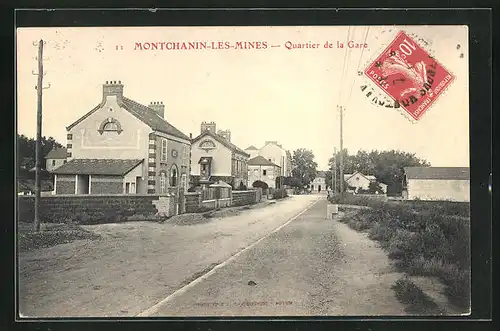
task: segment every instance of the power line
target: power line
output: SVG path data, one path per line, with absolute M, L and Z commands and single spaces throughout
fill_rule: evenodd
M 358 73 L 361 65 L 361 63 L 363 56 L 364 50 L 365 48 L 363 47 L 361 51 L 360 56 L 357 67 L 356 71 L 356 75 Z M 349 103 L 352 92 L 354 85 L 355 81 L 355 77 L 352 82 L 348 96 L 346 103 L 347 104 Z M 363 45 L 366 44 L 367 37 L 369 33 L 370 27 L 371 26 L 368 26 L 364 37 Z
M 348 48 L 346 48 L 344 55 L 343 65 L 342 70 L 342 75 L 341 77 L 339 91 L 338 102 L 340 105 L 340 101 L 342 89 L 343 83 L 342 85 L 345 76 L 347 59 Z M 349 41 L 350 37 L 351 28 L 349 25 L 347 36 L 347 42 Z

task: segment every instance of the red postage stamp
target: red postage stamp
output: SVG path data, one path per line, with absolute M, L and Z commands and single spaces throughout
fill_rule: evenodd
M 455 77 L 415 41 L 401 30 L 392 43 L 368 66 L 364 72 L 375 84 L 379 86 L 403 109 L 415 120 L 419 120 L 426 111 L 437 99 L 453 81 Z

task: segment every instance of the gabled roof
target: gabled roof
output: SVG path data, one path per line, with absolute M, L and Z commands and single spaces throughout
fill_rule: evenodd
M 255 146 L 251 145 L 251 146 L 248 147 L 244 150 L 258 150 Z
M 257 156 L 249 160 L 247 164 L 249 165 L 262 166 L 279 166 L 261 156 Z
M 66 148 L 62 147 L 60 148 L 53 148 L 45 157 L 45 159 L 66 159 L 67 155 L 67 151 Z
M 236 152 L 243 155 L 247 157 L 251 156 L 250 155 L 226 139 L 225 139 L 219 135 L 210 131 L 206 130 L 191 141 L 193 143 L 200 140 L 202 138 L 206 136 L 210 136 L 211 137 L 231 150 L 231 151 Z
M 190 140 L 190 138 L 172 125 L 158 115 L 155 110 L 152 109 L 133 100 L 124 97 L 122 102 L 126 109 L 154 130 L 162 132 L 186 140 Z
M 153 130 L 165 133 L 186 140 L 190 140 L 190 138 L 165 120 L 158 115 L 156 111 L 129 98 L 124 97 L 121 99 L 116 99 L 119 105 L 147 125 Z M 104 105 L 104 99 L 102 102 L 86 114 L 67 127 L 66 129 L 69 130 L 99 109 Z
M 52 172 L 56 174 L 67 174 L 74 175 L 78 174 L 91 175 L 115 175 L 123 176 L 132 170 L 141 163 L 143 162 L 143 160 L 133 159 L 135 160 L 115 159 L 74 159 L 62 165 Z
M 459 180 L 470 180 L 470 167 L 405 167 L 404 171 L 408 179 L 426 179 Z
M 376 181 L 376 180 L 375 176 L 369 175 L 365 175 L 359 171 L 357 171 L 352 174 L 344 174 L 344 181 L 346 181 L 353 177 L 354 176 L 358 174 L 370 181 Z M 348 176 L 347 178 L 345 177 Z

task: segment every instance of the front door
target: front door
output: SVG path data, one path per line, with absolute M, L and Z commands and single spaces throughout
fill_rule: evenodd
M 321 192 L 321 185 L 319 185 L 318 188 L 318 192 Z

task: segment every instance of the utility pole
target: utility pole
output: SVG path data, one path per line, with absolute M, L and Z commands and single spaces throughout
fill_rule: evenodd
M 43 85 L 43 78 L 44 74 L 43 69 L 43 46 L 45 43 L 42 39 L 38 43 L 34 42 L 34 46 L 38 45 L 38 73 L 35 74 L 38 76 L 38 81 L 35 87 L 37 91 L 37 134 L 36 138 L 35 167 L 35 204 L 34 227 L 34 231 L 40 231 L 40 207 L 41 185 L 40 175 L 41 167 L 41 162 L 42 152 L 41 148 L 42 132 L 42 92 L 44 88 Z
M 340 183 L 340 195 L 342 199 L 344 193 L 344 189 L 343 162 L 343 106 L 339 106 L 340 110 L 340 169 L 340 179 L 339 177 Z
M 336 195 L 337 191 L 337 181 L 336 164 L 336 154 L 337 152 L 335 147 L 334 149 L 334 153 L 333 162 L 332 169 L 333 167 L 332 176 L 334 178 L 332 178 L 334 190 L 333 191 Z

